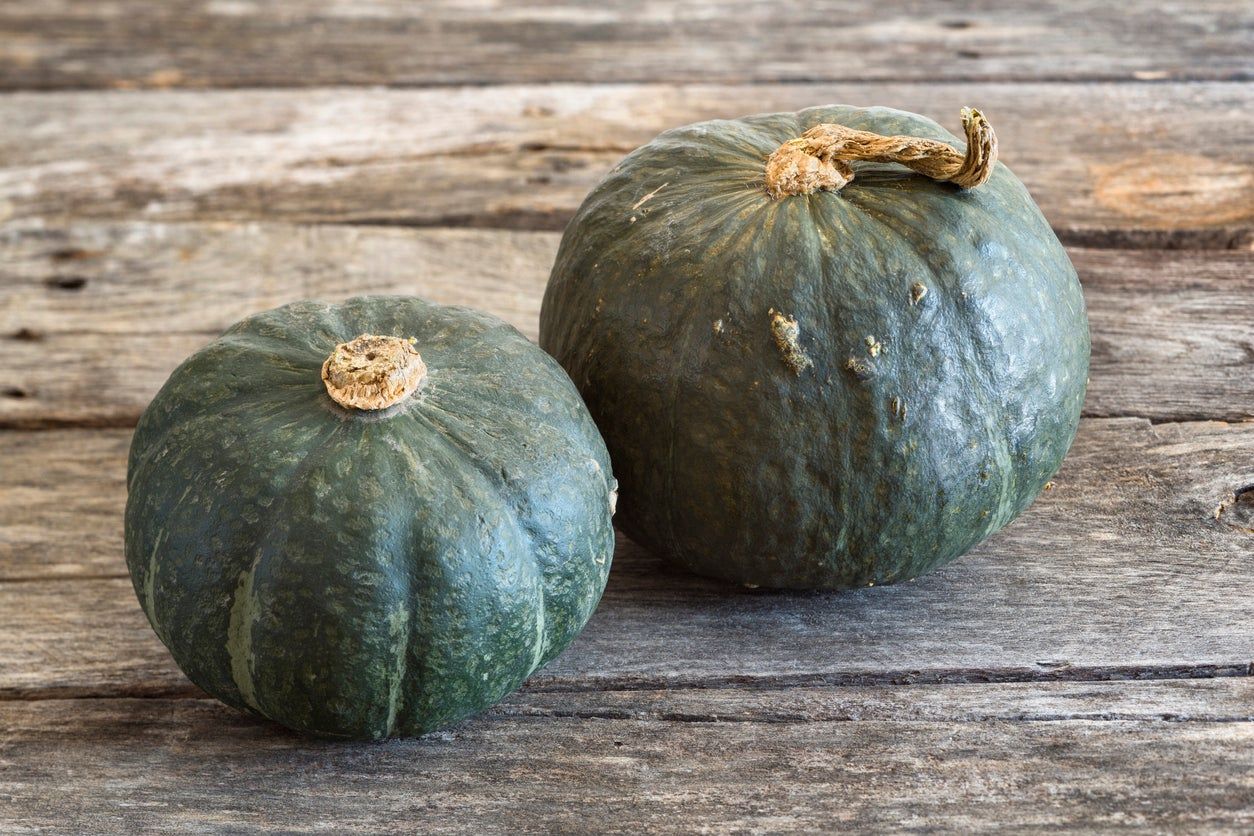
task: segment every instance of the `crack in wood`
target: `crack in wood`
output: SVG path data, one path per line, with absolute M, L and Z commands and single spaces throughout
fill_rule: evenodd
M 811 674 L 753 676 L 647 677 L 545 681 L 543 672 L 533 677 L 533 684 L 524 685 L 525 690 L 548 693 L 613 690 L 617 691 L 727 688 L 760 689 L 815 687 L 839 688 L 844 687 L 925 685 L 974 685 L 1015 683 L 1139 681 L 1201 679 L 1254 676 L 1254 663 L 1236 662 L 1226 664 L 1059 667 L 1044 665 L 1034 668 L 963 668 L 928 670 L 871 671 Z

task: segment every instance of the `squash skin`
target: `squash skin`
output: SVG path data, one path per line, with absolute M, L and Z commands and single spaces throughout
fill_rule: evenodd
M 420 734 L 446 726 L 495 703 L 567 646 L 587 622 L 604 589 L 615 544 L 610 511 L 614 483 L 605 447 L 576 390 L 557 364 L 510 326 L 484 314 L 403 297 L 359 297 L 338 305 L 302 302 L 247 318 L 180 365 L 144 413 L 131 443 L 125 528 L 126 556 L 134 587 L 154 629 L 191 680 L 218 699 L 304 732 L 356 740 Z M 363 412 L 340 408 L 327 395 L 319 369 L 335 345 L 363 333 L 415 337 L 430 375 L 415 395 L 387 411 Z
M 910 579 L 958 557 L 1023 511 L 1057 470 L 1076 433 L 1087 380 L 1089 337 L 1082 290 L 1065 252 L 1025 188 L 1003 164 L 982 187 L 967 191 L 884 164 L 854 163 L 856 178 L 842 190 L 772 200 L 763 188 L 763 162 L 780 144 L 825 121 L 882 134 L 912 134 L 963 146 L 953 135 L 925 117 L 889 109 L 835 106 L 685 126 L 665 133 L 628 156 L 592 191 L 566 230 L 544 299 L 539 342 L 569 371 L 604 435 L 623 488 L 617 521 L 627 535 L 695 573 L 754 586 L 796 589 L 841 589 Z M 772 312 L 797 321 L 796 347 L 780 344 Z

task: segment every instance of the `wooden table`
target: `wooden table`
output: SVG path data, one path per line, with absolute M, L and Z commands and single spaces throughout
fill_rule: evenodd
M 991 827 L 1252 831 L 1254 815 L 1254 11 L 1245 0 L 1117 4 L 1101 2 L 806 3 L 564 3 L 531 9 L 524 2 L 7 0 L 0 16 L 0 390 L 0 831 L 608 831 L 979 830 Z M 954 129 L 960 104 L 980 105 L 999 129 L 1004 159 L 1028 185 L 1073 256 L 1090 306 L 1094 359 L 1085 420 L 1056 484 L 1021 519 L 959 562 L 915 582 L 839 595 L 754 594 L 681 574 L 622 539 L 602 607 L 572 648 L 488 714 L 426 739 L 353 746 L 308 740 L 228 710 L 190 686 L 148 627 L 127 580 L 121 541 L 125 454 L 135 418 L 176 363 L 240 316 L 295 299 L 391 291 L 480 306 L 535 336 L 540 296 L 561 230 L 588 188 L 621 156 L 666 126 L 836 101 L 920 110 Z

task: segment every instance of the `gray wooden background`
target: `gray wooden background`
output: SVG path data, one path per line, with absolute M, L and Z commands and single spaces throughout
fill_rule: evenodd
M 1042 829 L 1251 832 L 1254 825 L 1254 11 L 1247 0 L 1130 3 L 991 0 L 774 3 L 716 0 L 682 3 L 345 0 L 5 0 L 0 18 L 0 832 L 196 831 L 727 832 Z M 622 539 L 603 605 L 573 647 L 493 711 L 428 739 L 348 746 L 305 739 L 224 708 L 187 683 L 146 624 L 127 581 L 120 540 L 126 450 L 134 420 L 177 362 L 242 315 L 299 298 L 393 291 L 483 307 L 534 336 L 541 293 L 561 230 L 584 194 L 617 159 L 661 130 L 684 122 L 835 102 L 888 105 L 922 112 L 955 129 L 960 105 L 982 107 L 1000 133 L 1003 160 L 1027 183 L 1069 251 L 1083 279 L 1094 339 L 1091 384 L 1080 435 L 1055 484 L 1024 517 L 959 562 L 912 583 L 839 595 L 756 594 L 677 573 Z

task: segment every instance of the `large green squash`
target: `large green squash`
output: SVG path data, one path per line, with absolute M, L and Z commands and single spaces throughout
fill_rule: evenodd
M 230 705 L 253 711 L 299 730 L 354 739 L 421 734 L 492 705 L 568 645 L 592 614 L 607 580 L 613 548 L 612 509 L 615 485 L 605 447 L 575 388 L 557 364 L 510 326 L 478 312 L 401 297 L 361 297 L 339 305 L 302 302 L 250 317 L 180 365 L 138 422 L 130 453 L 125 533 L 127 559 L 136 592 L 155 631 L 193 682 Z
M 606 440 L 624 490 L 618 522 L 629 536 L 698 573 L 763 587 L 836 589 L 910 579 L 960 555 L 1025 510 L 1059 466 L 1076 432 L 1087 379 L 1089 340 L 1082 290 L 1065 252 L 1023 185 L 996 158 L 996 139 L 980 113 L 965 112 L 969 147 L 925 117 L 889 109 L 836 106 L 691 125 L 666 132 L 628 156 L 592 191 L 566 230 L 543 302 L 540 339 L 577 384 Z

